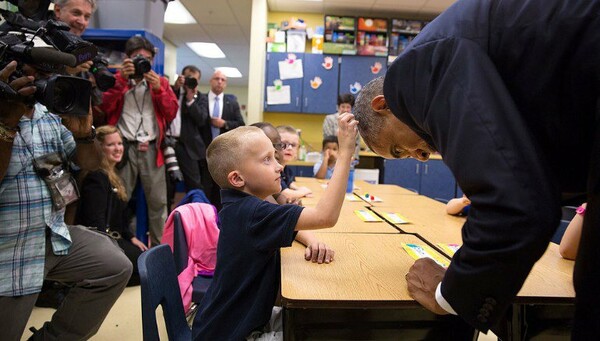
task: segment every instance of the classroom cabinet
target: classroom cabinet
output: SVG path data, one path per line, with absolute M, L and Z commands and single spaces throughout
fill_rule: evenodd
M 292 165 L 288 165 L 285 167 L 290 167 L 296 177 L 314 177 L 313 166 L 308 166 Z
M 339 56 L 318 54 L 305 54 L 303 63 L 304 67 L 302 111 L 303 113 L 326 114 L 336 113 L 339 66 Z
M 387 57 L 348 56 L 341 56 L 339 83 L 339 94 L 351 93 L 356 96 L 364 86 L 371 80 L 381 76 L 384 76 L 387 70 Z
M 294 53 L 297 59 L 302 60 L 302 77 L 298 78 L 281 80 L 280 65 L 279 62 L 285 62 L 289 57 L 289 53 L 267 53 L 266 81 L 265 89 L 274 85 L 275 80 L 280 80 L 282 86 L 289 86 L 290 92 L 290 103 L 284 104 L 269 104 L 267 93 L 267 89 L 265 92 L 265 111 L 270 112 L 296 112 L 320 114 L 329 114 L 336 112 L 339 67 L 339 63 L 338 56 L 318 54 L 312 54 Z
M 268 104 L 267 97 L 267 89 L 265 92 L 265 103 L 264 110 L 271 112 L 289 112 L 291 113 L 302 112 L 302 96 L 303 78 L 286 79 L 282 80 L 280 75 L 279 62 L 285 62 L 288 58 L 289 53 L 267 53 L 266 68 L 266 88 L 274 85 L 275 80 L 281 80 L 281 84 L 283 86 L 289 86 L 290 96 L 290 102 L 286 104 Z M 294 53 L 297 59 L 304 60 L 304 53 Z
M 377 77 L 385 75 L 387 68 L 387 59 L 383 57 L 349 56 L 342 56 L 322 54 L 314 54 L 294 53 L 297 59 L 302 60 L 302 78 L 281 79 L 280 62 L 286 62 L 291 54 L 273 52 L 267 53 L 265 85 L 265 99 L 264 111 L 269 112 L 284 112 L 297 113 L 328 114 L 336 112 L 337 94 L 351 93 L 356 96 L 365 84 Z M 270 87 L 275 87 L 275 80 L 281 80 L 281 86 L 289 87 L 290 96 L 289 103 L 279 104 L 269 104 L 269 98 L 267 94 Z
M 399 159 L 395 160 L 385 160 L 384 169 L 384 184 L 395 184 L 431 198 L 446 202 L 456 196 L 456 182 L 449 168 L 440 160 L 430 160 L 426 162 L 421 162 L 414 159 Z

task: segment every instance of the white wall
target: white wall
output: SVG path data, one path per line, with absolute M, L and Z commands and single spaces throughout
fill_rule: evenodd
M 267 26 L 268 8 L 266 0 L 252 0 L 252 7 L 251 39 L 250 44 L 250 58 L 249 62 L 251 66 L 249 69 L 248 86 L 247 90 L 248 96 L 248 115 L 247 122 L 251 123 L 258 122 L 263 120 L 264 79 L 266 54 L 265 43 L 265 38 L 267 35 Z

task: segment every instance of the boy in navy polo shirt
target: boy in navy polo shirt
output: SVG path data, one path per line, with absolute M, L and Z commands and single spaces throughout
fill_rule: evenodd
M 332 227 L 337 222 L 343 201 L 357 132 L 357 122 L 351 113 L 340 114 L 339 123 L 340 152 L 334 173 L 325 192 L 315 208 L 307 208 L 295 205 L 279 205 L 266 202 L 265 198 L 281 191 L 280 174 L 283 168 L 276 160 L 272 141 L 257 127 L 240 127 L 218 136 L 207 149 L 207 158 L 209 170 L 213 178 L 220 185 L 223 208 L 219 213 L 220 231 L 217 253 L 217 264 L 212 284 L 201 303 L 193 328 L 194 340 L 245 340 L 253 331 L 260 330 L 268 323 L 279 290 L 280 272 L 280 247 L 290 247 L 294 238 L 306 246 L 305 259 L 320 263 L 328 263 L 333 260 L 334 252 L 314 237 L 308 230 Z

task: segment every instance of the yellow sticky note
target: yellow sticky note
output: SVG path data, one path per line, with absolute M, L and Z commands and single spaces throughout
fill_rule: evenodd
M 381 222 L 382 220 L 381 218 L 369 211 L 365 210 L 354 210 L 355 214 L 363 221 L 368 222 Z
M 443 257 L 433 250 L 432 248 L 425 244 L 414 244 L 402 243 L 402 246 L 407 253 L 415 260 L 422 258 L 430 258 L 432 259 L 441 266 L 445 267 L 449 267 L 449 260 Z

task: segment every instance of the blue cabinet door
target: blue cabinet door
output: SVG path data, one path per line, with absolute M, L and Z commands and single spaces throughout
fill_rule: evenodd
M 339 94 L 351 93 L 356 96 L 360 91 L 361 88 L 374 78 L 385 75 L 387 68 L 387 57 L 381 57 L 349 56 L 342 56 L 340 68 Z
M 384 175 L 383 184 L 395 184 L 411 190 L 415 192 L 419 192 L 420 186 L 420 173 L 423 166 L 423 163 L 414 159 L 401 159 L 387 160 L 384 160 Z
M 336 112 L 339 66 L 338 56 L 334 55 L 312 54 L 305 54 L 303 62 L 304 70 L 302 112 L 305 113 L 328 114 Z
M 421 166 L 421 175 L 420 194 L 435 199 L 446 202 L 455 197 L 455 192 L 456 182 L 449 168 L 440 160 L 430 160 Z
M 274 80 L 281 79 L 279 69 L 279 62 L 287 59 L 289 53 L 267 53 L 266 72 L 265 97 L 265 103 L 264 110 L 270 112 L 302 112 L 302 90 L 303 78 L 299 78 L 282 80 L 282 86 L 290 86 L 290 103 L 286 104 L 269 105 L 267 99 L 267 89 L 266 87 L 274 85 Z M 304 54 L 300 53 L 295 53 L 297 59 L 304 59 Z

